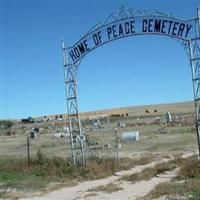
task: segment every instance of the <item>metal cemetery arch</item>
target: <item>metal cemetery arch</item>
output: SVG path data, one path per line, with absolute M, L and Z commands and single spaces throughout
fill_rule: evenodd
M 141 11 L 133 9 L 127 9 L 122 6 L 118 12 L 113 13 L 102 23 L 96 25 L 77 42 L 72 46 L 66 49 L 62 41 L 62 46 L 64 69 L 65 83 L 66 89 L 67 107 L 71 140 L 72 155 L 74 164 L 80 163 L 85 164 L 85 135 L 83 127 L 82 128 L 78 110 L 77 95 L 77 90 L 76 77 L 79 65 L 84 56 L 96 48 L 104 44 L 121 38 L 138 35 L 162 35 L 179 40 L 187 53 L 191 67 L 193 87 L 196 119 L 196 126 L 198 145 L 200 155 L 200 7 L 197 8 L 197 15 L 194 19 L 188 20 L 184 20 L 178 19 L 171 15 L 169 15 L 156 11 Z

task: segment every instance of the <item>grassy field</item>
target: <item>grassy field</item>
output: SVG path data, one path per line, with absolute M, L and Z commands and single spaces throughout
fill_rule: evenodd
M 118 128 L 117 135 L 118 133 L 119 143 L 123 146 L 119 151 L 121 156 L 125 156 L 140 152 L 162 153 L 164 154 L 171 153 L 175 153 L 183 151 L 197 151 L 197 142 L 195 129 L 193 125 L 166 127 L 167 133 L 160 133 L 159 130 L 163 125 L 149 125 L 147 126 L 141 126 L 135 127 L 127 126 L 124 128 Z M 56 156 L 65 158 L 71 156 L 70 143 L 70 138 L 52 138 L 53 133 L 51 134 L 42 134 L 36 139 L 30 139 L 30 150 L 31 156 L 35 156 L 38 150 L 42 151 L 44 155 L 51 157 Z M 27 158 L 27 133 L 18 135 L 10 136 L 0 136 L 0 149 L 1 157 L 10 157 Z M 111 155 L 113 156 L 115 153 L 115 138 L 113 128 L 107 127 L 105 125 L 105 129 L 100 130 L 91 132 L 87 132 L 88 139 L 91 144 L 94 144 L 98 142 L 99 146 L 102 141 L 103 145 L 110 143 L 111 147 L 110 149 L 104 147 L 103 152 L 104 156 Z M 122 133 L 126 131 L 136 131 L 136 130 L 140 132 L 140 140 L 136 142 L 130 141 L 123 141 L 121 138 Z M 96 150 L 95 154 L 101 156 L 102 153 L 101 150 Z M 110 124 L 107 126 L 111 126 Z

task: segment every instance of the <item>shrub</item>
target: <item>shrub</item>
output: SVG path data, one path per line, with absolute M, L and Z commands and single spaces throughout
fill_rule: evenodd
M 0 127 L 5 128 L 11 128 L 14 124 L 14 122 L 10 120 L 0 120 Z
M 181 179 L 196 178 L 200 178 L 200 161 L 195 157 L 193 157 L 188 159 L 184 162 L 183 162 L 182 166 L 178 175 L 178 178 Z

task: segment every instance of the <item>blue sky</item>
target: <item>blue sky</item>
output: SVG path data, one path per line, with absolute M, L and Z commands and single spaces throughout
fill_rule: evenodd
M 0 37 L 1 41 L 1 72 L 0 70 L 1 96 L 0 101 L 1 107 L 0 118 L 21 118 L 31 116 L 41 116 L 51 114 L 66 113 L 66 103 L 62 61 L 61 52 L 61 40 L 64 39 L 66 45 L 70 46 L 80 39 L 80 36 L 87 32 L 90 28 L 100 21 L 105 20 L 113 11 L 117 11 L 122 4 L 129 8 L 135 8 L 141 10 L 157 10 L 169 14 L 173 13 L 177 18 L 190 19 L 196 17 L 196 9 L 199 1 L 167 1 L 167 3 L 161 0 L 153 1 L 67 1 L 61 0 L 55 1 L 45 0 L 41 1 L 37 0 L 0 0 L 1 18 Z M 78 74 L 78 99 L 80 111 L 86 111 L 136 105 L 152 104 L 185 101 L 193 99 L 192 84 L 189 62 L 186 54 L 180 43 L 175 40 L 166 37 L 156 36 L 135 36 L 114 41 L 98 48 L 87 55 L 81 63 Z

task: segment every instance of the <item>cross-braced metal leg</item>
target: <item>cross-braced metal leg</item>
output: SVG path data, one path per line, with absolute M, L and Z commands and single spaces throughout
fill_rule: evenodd
M 195 33 L 196 37 L 195 38 L 188 41 L 189 51 L 189 56 L 192 74 L 193 88 L 195 105 L 196 123 L 197 138 L 198 142 L 199 152 L 199 157 L 200 155 L 200 9 L 198 6 L 197 13 L 197 18 L 195 22 L 196 26 Z
M 69 125 L 69 127 L 71 139 L 71 146 L 73 162 L 75 164 L 85 165 L 85 160 L 84 141 L 85 139 L 83 131 L 81 125 L 78 108 L 77 97 L 77 90 L 76 92 L 77 87 L 76 78 L 77 70 L 77 66 L 70 64 L 67 63 L 67 57 L 66 50 L 64 46 L 64 41 L 62 44 L 63 58 L 64 68 L 65 86 L 66 90 L 67 106 Z
M 189 47 L 190 61 L 192 73 L 193 88 L 195 105 L 196 123 L 197 137 L 198 141 L 199 153 L 200 156 L 200 39 L 189 40 Z

